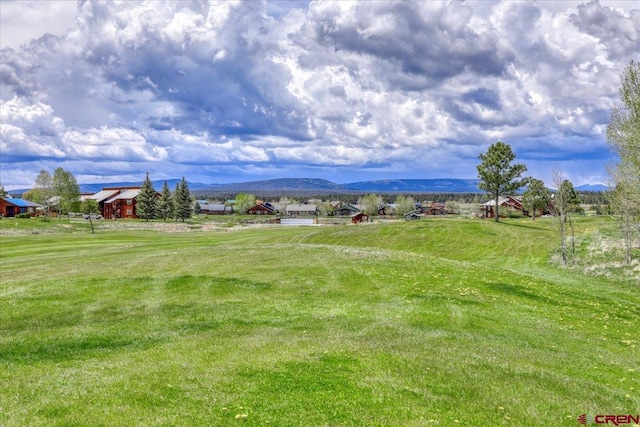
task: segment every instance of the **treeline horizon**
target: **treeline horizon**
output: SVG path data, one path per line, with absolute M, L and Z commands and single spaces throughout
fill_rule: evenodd
M 444 203 L 448 201 L 454 201 L 460 203 L 484 203 L 492 199 L 491 195 L 480 193 L 466 193 L 440 192 L 436 193 L 424 192 L 389 192 L 361 191 L 341 192 L 305 190 L 288 190 L 278 191 L 274 190 L 254 191 L 217 191 L 210 189 L 191 190 L 191 194 L 199 199 L 216 200 L 224 200 L 233 199 L 238 193 L 250 193 L 260 200 L 269 201 L 276 201 L 283 198 L 306 200 L 315 199 L 330 201 L 340 201 L 344 203 L 356 203 L 358 199 L 369 194 L 375 194 L 381 197 L 385 203 L 393 203 L 399 195 L 411 197 L 417 202 L 427 202 Z M 592 205 L 609 205 L 606 192 L 598 192 L 586 191 L 579 193 L 583 204 Z

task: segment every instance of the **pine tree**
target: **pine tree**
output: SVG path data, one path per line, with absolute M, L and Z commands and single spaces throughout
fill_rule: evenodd
M 527 190 L 523 193 L 522 200 L 523 208 L 531 214 L 533 220 L 535 220 L 537 211 L 544 210 L 548 207 L 550 199 L 549 193 L 543 181 L 533 178 L 532 177 L 529 181 Z
M 506 195 L 519 189 L 523 185 L 524 181 L 520 177 L 522 173 L 526 171 L 526 166 L 519 164 L 511 164 L 516 157 L 508 144 L 499 141 L 490 146 L 486 154 L 480 154 L 478 157 L 482 162 L 477 168 L 480 180 L 478 187 L 492 196 L 495 202 L 495 221 L 499 222 L 499 196 Z
M 141 218 L 143 218 L 147 221 L 150 219 L 156 218 L 157 214 L 158 206 L 157 194 L 147 172 L 146 177 L 143 183 L 139 194 L 137 198 L 136 207 L 136 215 Z
M 176 184 L 176 190 L 174 195 L 174 199 L 175 213 L 176 220 L 181 220 L 183 223 L 186 219 L 191 218 L 192 213 L 191 198 L 190 193 L 187 182 L 183 176 L 182 181 Z
M 169 189 L 167 182 L 165 181 L 162 189 L 161 196 L 158 202 L 158 216 L 165 221 L 169 218 L 174 217 L 174 199 Z

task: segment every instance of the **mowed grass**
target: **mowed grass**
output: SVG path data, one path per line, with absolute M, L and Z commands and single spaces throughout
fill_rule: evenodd
M 484 220 L 433 219 L 422 221 L 335 227 L 267 228 L 230 231 L 167 233 L 152 231 L 99 230 L 94 236 L 85 231 L 0 236 L 0 426 L 264 425 L 285 426 L 576 425 L 579 414 L 640 414 L 640 289 L 636 283 L 614 277 L 588 277 L 549 262 L 558 246 L 552 221 L 508 220 L 498 224 Z M 606 220 L 582 220 L 580 233 L 613 226 Z M 10 228 L 8 218 L 0 226 Z

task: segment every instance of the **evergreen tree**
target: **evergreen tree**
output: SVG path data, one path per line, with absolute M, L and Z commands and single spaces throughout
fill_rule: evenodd
M 529 183 L 527 189 L 523 194 L 522 200 L 523 208 L 531 214 L 533 220 L 535 220 L 537 211 L 547 208 L 550 198 L 549 192 L 545 186 L 543 181 L 533 178 L 528 181 Z
M 165 221 L 169 218 L 174 217 L 174 199 L 169 189 L 167 182 L 165 181 L 162 189 L 161 196 L 158 202 L 158 216 Z
M 526 167 L 522 164 L 511 164 L 516 157 L 509 145 L 500 141 L 498 141 L 490 146 L 486 154 L 480 154 L 478 157 L 482 163 L 477 168 L 480 180 L 478 187 L 494 197 L 495 205 L 495 221 L 499 222 L 499 196 L 508 194 L 514 192 L 523 186 L 524 180 L 519 179 L 522 173 L 526 171 Z
M 147 172 L 146 177 L 143 183 L 136 201 L 136 215 L 141 218 L 144 218 L 147 222 L 150 219 L 156 218 L 158 209 L 158 205 L 157 194 Z
M 187 182 L 183 176 L 182 181 L 176 184 L 176 190 L 174 195 L 174 199 L 175 213 L 176 220 L 181 220 L 183 223 L 186 219 L 191 218 L 192 213 L 191 198 L 190 193 Z

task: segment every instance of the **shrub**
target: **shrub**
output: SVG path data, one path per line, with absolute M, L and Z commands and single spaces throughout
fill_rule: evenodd
M 31 214 L 27 213 L 21 213 L 14 216 L 17 218 L 23 218 L 21 219 L 27 218 L 31 218 Z

